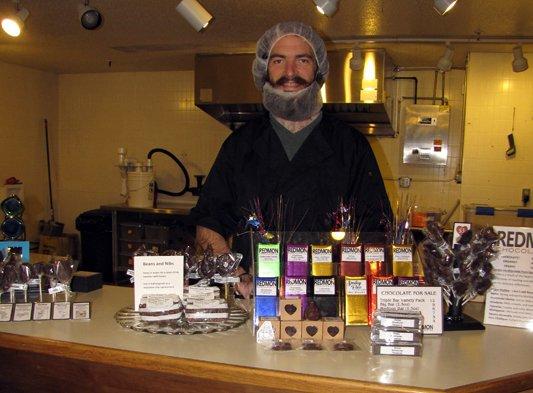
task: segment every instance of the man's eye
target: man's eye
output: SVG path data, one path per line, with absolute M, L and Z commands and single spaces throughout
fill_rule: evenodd
M 310 63 L 310 59 L 306 58 L 300 58 L 299 61 L 301 64 L 308 64 Z
M 271 64 L 280 64 L 282 63 L 282 59 L 272 59 L 271 62 Z

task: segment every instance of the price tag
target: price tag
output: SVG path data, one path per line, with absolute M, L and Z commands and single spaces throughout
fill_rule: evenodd
M 64 292 L 66 288 L 63 284 L 59 283 L 57 285 L 53 287 L 48 289 L 49 294 L 55 294 L 59 293 Z

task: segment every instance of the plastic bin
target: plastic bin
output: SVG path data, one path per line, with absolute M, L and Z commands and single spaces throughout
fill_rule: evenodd
M 81 261 L 78 270 L 92 271 L 102 273 L 104 283 L 113 283 L 112 260 L 112 219 L 110 211 L 97 209 L 84 212 L 79 215 L 76 219 L 76 229 L 80 232 L 81 248 Z

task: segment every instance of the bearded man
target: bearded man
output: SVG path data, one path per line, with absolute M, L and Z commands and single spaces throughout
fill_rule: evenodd
M 339 205 L 340 200 L 355 202 L 356 216 L 363 217 L 359 230 L 370 232 L 379 231 L 383 215 L 390 217 L 390 206 L 380 172 L 373 153 L 366 139 L 356 130 L 322 112 L 320 90 L 327 77 L 329 66 L 324 42 L 310 26 L 297 22 L 282 22 L 267 30 L 258 42 L 252 70 L 255 85 L 262 93 L 264 106 L 269 112 L 264 118 L 246 124 L 231 134 L 223 144 L 207 179 L 196 207 L 190 212 L 197 225 L 197 243 L 203 248 L 210 244 L 216 253 L 230 252 L 226 239 L 236 233 L 253 201 L 258 201 L 268 229 L 291 231 L 331 231 L 330 215 Z M 278 205 L 281 196 L 285 210 L 282 216 Z M 233 248 L 239 248 L 239 237 L 235 237 Z M 242 273 L 248 269 L 246 262 L 241 267 Z M 245 240 L 241 246 L 249 247 Z

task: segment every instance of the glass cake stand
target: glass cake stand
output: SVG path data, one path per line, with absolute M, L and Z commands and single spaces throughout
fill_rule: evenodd
M 230 305 L 229 316 L 226 320 L 219 322 L 207 322 L 189 323 L 185 321 L 178 320 L 172 321 L 164 321 L 150 322 L 142 321 L 138 312 L 136 312 L 132 306 L 121 308 L 115 315 L 115 320 L 122 326 L 137 331 L 141 331 L 156 334 L 183 335 L 202 334 L 225 331 L 239 326 L 246 322 L 248 318 L 248 313 L 236 305 Z

